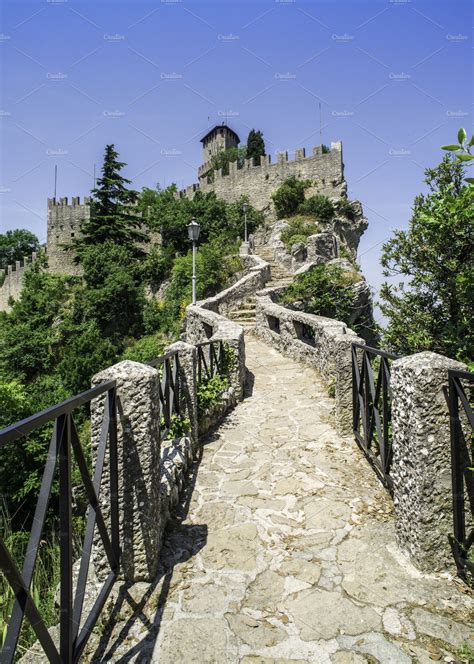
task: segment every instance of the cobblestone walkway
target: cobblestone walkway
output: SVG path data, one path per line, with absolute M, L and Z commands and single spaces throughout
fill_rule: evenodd
M 157 586 L 147 590 L 144 604 L 142 583 L 129 591 L 136 599 L 140 618 L 115 653 L 114 661 L 158 662 L 162 664 L 197 663 L 284 664 L 377 662 L 403 664 L 412 662 L 463 661 L 456 653 L 466 643 L 474 648 L 471 630 L 473 601 L 458 583 L 446 577 L 421 575 L 401 556 L 395 544 L 390 500 L 353 442 L 339 438 L 331 425 L 333 401 L 327 397 L 313 371 L 283 357 L 279 353 L 251 337 L 247 339 L 247 364 L 255 379 L 250 397 L 241 403 L 206 444 L 185 519 L 176 521 L 165 540 L 164 575 Z M 148 625 L 148 636 L 144 640 L 144 625 Z

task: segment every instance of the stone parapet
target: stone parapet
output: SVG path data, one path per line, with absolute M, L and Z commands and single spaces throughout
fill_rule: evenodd
M 256 306 L 256 324 L 255 333 L 266 342 L 274 346 L 283 354 L 311 366 L 320 373 L 327 386 L 334 390 L 336 405 L 336 425 L 342 434 L 352 434 L 352 386 L 351 347 L 352 343 L 365 343 L 362 339 L 342 322 L 324 317 L 292 310 L 277 303 L 279 289 L 267 289 L 257 293 Z
M 400 547 L 407 552 L 416 566 L 424 571 L 437 571 L 452 565 L 452 555 L 448 537 L 452 530 L 452 497 L 451 474 L 450 422 L 446 393 L 449 369 L 466 370 L 463 364 L 431 352 L 423 352 L 396 360 L 392 365 L 391 384 L 392 398 L 393 456 L 391 472 L 396 520 L 396 534 Z

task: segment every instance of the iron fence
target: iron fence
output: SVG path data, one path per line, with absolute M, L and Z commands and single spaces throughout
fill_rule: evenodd
M 199 386 L 204 380 L 208 380 L 217 375 L 223 375 L 225 372 L 225 352 L 223 340 L 215 340 L 197 344 L 197 381 Z
M 451 456 L 452 478 L 453 510 L 453 533 L 450 540 L 459 576 L 466 578 L 468 574 L 474 575 L 474 550 L 472 546 L 474 541 L 474 414 L 472 406 L 472 391 L 474 387 L 474 373 L 452 370 L 448 370 L 448 398 L 450 417 Z M 470 391 L 471 400 L 468 395 Z
M 28 619 L 49 661 L 58 664 L 71 664 L 78 661 L 119 572 L 120 560 L 116 410 L 116 381 L 109 381 L 10 426 L 0 431 L 0 448 L 17 441 L 50 422 L 55 423 L 48 451 L 26 553 L 21 572 L 0 535 L 0 569 L 16 596 L 1 656 L 2 663 L 13 662 L 24 618 Z M 52 485 L 59 474 L 59 518 L 60 588 L 59 644 L 55 644 L 41 615 L 30 590 L 49 505 Z M 105 394 L 103 415 L 93 477 L 91 477 L 73 417 L 74 411 Z M 77 465 L 87 498 L 88 509 L 79 571 L 75 593 L 73 591 L 73 501 L 71 473 L 73 456 Z M 96 524 L 105 551 L 110 571 L 87 617 L 83 620 L 83 605 L 95 528 Z M 110 523 L 108 528 L 101 510 L 99 499 L 107 447 L 109 451 L 108 468 L 110 488 Z
M 172 424 L 173 416 L 181 416 L 181 406 L 180 402 L 181 388 L 181 378 L 179 356 L 179 352 L 176 350 L 167 353 L 151 361 L 150 365 L 158 370 L 160 376 L 159 389 L 161 432 L 161 438 L 165 440 Z
M 391 491 L 392 485 L 390 474 L 392 455 L 391 407 L 390 363 L 399 356 L 387 352 L 355 343 L 352 346 L 353 433 L 357 442 L 372 465 L 383 484 Z

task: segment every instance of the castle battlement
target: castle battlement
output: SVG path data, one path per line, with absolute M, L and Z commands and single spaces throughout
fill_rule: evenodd
M 81 204 L 80 200 L 80 196 L 71 198 L 71 205 L 68 204 L 68 197 L 62 197 L 57 200 L 53 197 L 48 199 L 48 209 L 59 207 L 77 207 L 82 205 L 85 206 L 90 206 L 91 202 L 91 197 L 83 197 L 83 203 Z
M 271 203 L 271 195 L 291 176 L 312 181 L 313 185 L 309 191 L 310 194 L 319 193 L 332 197 L 338 197 L 345 193 L 342 154 L 342 142 L 332 142 L 330 151 L 325 151 L 322 145 L 314 146 L 308 156 L 304 147 L 295 150 L 293 158 L 289 157 L 288 150 L 277 153 L 276 161 L 272 163 L 271 155 L 261 156 L 259 164 L 255 165 L 252 159 L 246 159 L 242 167 L 238 168 L 237 162 L 229 162 L 229 173 L 223 174 L 221 169 L 215 170 L 212 177 L 207 176 L 211 169 L 211 160 L 201 166 L 198 172 L 200 174 L 199 183 L 193 184 L 178 192 L 179 197 L 193 198 L 197 191 L 207 192 L 214 191 L 217 196 L 229 202 L 234 202 L 244 195 L 248 197 L 251 204 L 258 209 L 268 208 Z
M 0 289 L 0 311 L 7 311 L 9 308 L 9 302 L 10 298 L 17 299 L 21 293 L 22 287 L 23 277 L 26 271 L 38 258 L 38 253 L 34 252 L 29 256 L 24 256 L 21 260 L 17 261 L 13 264 L 7 266 L 6 270 L 0 268 L 0 282 L 4 279 Z

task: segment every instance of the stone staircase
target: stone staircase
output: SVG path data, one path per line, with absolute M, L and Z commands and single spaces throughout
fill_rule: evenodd
M 254 252 L 261 258 L 270 264 L 271 270 L 271 279 L 267 282 L 266 287 L 271 288 L 276 288 L 288 286 L 292 282 L 293 278 L 292 273 L 275 260 L 273 248 L 268 245 L 258 245 Z M 239 324 L 246 330 L 250 330 L 255 326 L 256 304 L 256 297 L 253 295 L 247 298 L 239 308 L 229 313 L 229 318 Z

